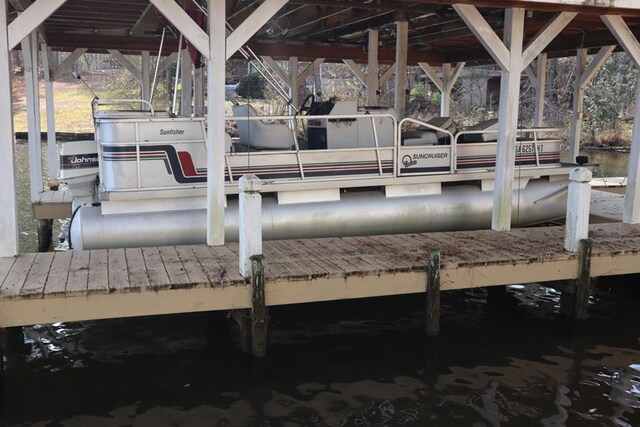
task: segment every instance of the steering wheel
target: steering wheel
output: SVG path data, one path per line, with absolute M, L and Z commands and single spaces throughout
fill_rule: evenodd
M 304 100 L 301 105 L 299 109 L 299 113 L 301 114 L 304 112 L 307 116 L 315 102 L 315 95 L 313 94 L 309 94 Z

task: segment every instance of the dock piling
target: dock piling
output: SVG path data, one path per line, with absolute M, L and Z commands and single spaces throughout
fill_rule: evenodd
M 590 184 L 592 177 L 591 171 L 585 168 L 576 168 L 570 174 L 570 182 L 568 191 L 566 223 L 565 230 L 565 239 L 564 246 L 567 251 L 574 252 L 580 252 L 580 240 L 588 238 L 589 224 L 589 215 L 591 191 Z
M 440 295 L 440 249 L 432 249 L 429 251 L 428 264 L 427 299 L 426 318 L 426 334 L 430 337 L 434 337 L 439 334 L 440 326 L 440 304 L 441 300 Z
M 579 264 L 579 277 L 578 275 L 575 297 L 575 310 L 574 317 L 577 319 L 586 319 L 588 312 L 588 308 L 591 286 L 591 262 L 592 242 L 588 239 L 583 239 L 580 241 Z
M 252 271 L 252 262 L 250 258 L 255 255 L 262 254 L 262 230 L 261 197 L 260 193 L 261 187 L 261 181 L 256 175 L 250 174 L 241 177 L 239 181 L 240 196 L 239 201 L 239 253 L 240 261 L 239 266 L 240 274 L 246 278 L 250 276 Z
M 38 219 L 37 222 L 38 249 L 39 252 L 48 252 L 50 249 L 52 244 L 53 224 L 53 219 Z
M 265 301 L 264 260 L 264 255 L 253 255 L 251 259 L 252 272 L 251 276 L 252 294 L 252 307 L 251 311 L 252 317 L 252 326 L 251 330 L 252 346 L 252 356 L 260 358 L 266 356 L 268 325 L 268 312 Z

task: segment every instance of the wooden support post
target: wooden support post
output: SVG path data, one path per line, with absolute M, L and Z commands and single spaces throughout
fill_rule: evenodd
M 288 107 L 288 111 L 289 115 L 294 115 L 296 111 L 293 106 L 298 106 L 300 102 L 299 97 L 300 83 L 298 79 L 299 75 L 298 70 L 299 63 L 297 57 L 290 57 L 289 62 L 289 97 L 293 105 L 290 104 Z M 291 126 L 295 126 L 293 120 L 290 124 Z
M 5 369 L 5 363 L 4 359 L 5 355 L 5 349 L 7 337 L 7 330 L 4 328 L 0 328 L 0 393 L 4 391 Z
M 427 296 L 426 323 L 426 333 L 430 338 L 439 335 L 440 325 L 440 305 L 441 300 L 440 295 L 440 251 L 437 249 L 433 249 L 429 251 L 428 266 Z
M 252 317 L 252 356 L 260 358 L 265 357 L 267 348 L 268 318 L 268 311 L 266 307 L 265 299 L 264 260 L 264 256 L 260 254 L 251 257 L 251 271 L 252 301 L 252 307 L 251 311 Z
M 588 314 L 588 306 L 591 289 L 591 262 L 592 242 L 588 239 L 583 239 L 580 241 L 579 254 L 579 274 L 577 282 L 575 301 L 575 313 L 574 315 L 576 319 L 586 319 Z
M 562 12 L 558 14 L 528 42 L 526 49 L 523 45 L 524 37 L 524 9 L 520 8 L 506 9 L 503 39 L 502 41 L 474 5 L 454 4 L 454 8 L 502 70 L 496 165 L 496 178 L 493 202 L 492 229 L 499 231 L 508 231 L 511 227 L 511 221 L 515 159 L 515 152 L 519 104 L 520 80 L 521 74 L 525 69 L 578 13 L 572 12 Z
M 406 100 L 407 78 L 406 74 L 407 70 L 408 41 L 408 21 L 401 21 L 396 23 L 396 70 L 394 106 L 400 118 L 404 117 L 406 106 Z
M 193 75 L 193 63 L 188 49 L 183 49 L 181 57 L 181 81 L 180 104 L 180 111 L 182 116 L 190 117 L 193 112 Z
M 141 95 L 142 99 L 149 101 L 150 100 L 151 86 L 151 72 L 150 51 L 141 51 Z
M 465 66 L 465 62 L 458 63 L 454 69 L 452 69 L 452 65 L 447 63 L 442 65 L 442 77 L 438 76 L 437 71 L 429 64 L 425 62 L 422 62 L 418 64 L 441 92 L 441 104 L 440 117 L 449 117 L 451 113 L 450 111 L 451 97 L 452 90 L 460 76 Z
M 39 252 L 47 252 L 51 249 L 53 238 L 52 239 L 53 227 L 53 219 L 38 219 L 37 222 L 38 249 Z
M 584 99 L 586 88 L 603 64 L 614 50 L 616 46 L 605 46 L 599 51 L 587 66 L 587 49 L 579 49 L 577 54 L 576 61 L 575 80 L 574 87 L 572 124 L 570 139 L 569 138 L 570 150 L 569 158 L 573 163 L 579 154 L 583 119 Z
M 522 54 L 524 30 L 524 9 L 513 8 L 506 11 L 504 38 L 504 44 L 510 53 L 509 58 L 509 65 L 507 69 L 503 68 L 501 78 L 501 86 L 499 110 L 498 139 L 497 144 L 495 189 L 493 197 L 492 229 L 498 231 L 508 231 L 511 227 L 511 221 L 516 139 L 519 108 L 519 99 L 522 65 Z
M 367 87 L 367 97 L 366 101 L 368 106 L 377 106 L 379 103 L 379 89 L 380 85 L 379 78 L 379 64 L 378 59 L 379 37 L 379 33 L 377 29 L 368 29 L 368 58 L 367 81 L 366 83 Z
M 239 337 L 239 345 L 244 354 L 252 354 L 252 317 L 250 309 L 240 309 L 230 311 L 230 316 L 233 321 L 237 325 Z
M 12 76 L 9 55 L 7 20 L 7 0 L 1 0 L 0 5 L 0 200 L 2 200 L 2 208 L 0 215 L 0 257 L 8 257 L 17 255 L 19 250 L 18 239 L 17 202 L 16 198 L 17 190 L 15 174 L 15 162 L 13 120 L 11 92 L 11 82 Z
M 44 75 L 45 85 L 46 116 L 47 128 L 48 165 L 49 177 L 49 183 L 57 184 L 59 172 L 59 164 L 57 148 L 55 121 L 55 109 L 53 79 L 53 70 L 51 66 L 51 50 L 46 44 L 42 44 L 42 66 Z
M 200 67 L 194 69 L 194 117 L 205 117 L 204 106 L 204 89 L 203 85 L 204 73 L 204 67 Z
M 252 271 L 252 264 L 250 259 L 252 256 L 262 254 L 262 230 L 261 197 L 260 193 L 261 187 L 261 180 L 256 176 L 252 174 L 242 176 L 239 181 L 240 194 L 239 199 L 239 271 L 242 276 L 248 278 Z
M 580 84 L 581 77 L 586 68 L 588 49 L 578 49 L 576 57 L 575 76 L 573 99 L 573 107 L 571 127 L 570 144 L 570 153 L 569 158 L 570 162 L 574 162 L 579 153 L 583 116 L 583 112 L 585 87 Z
M 591 192 L 590 183 L 592 176 L 591 171 L 585 168 L 575 168 L 570 174 L 570 182 L 568 192 L 567 209 L 564 246 L 567 251 L 576 252 L 580 251 L 580 244 L 581 240 L 588 238 L 590 198 Z
M 546 89 L 547 72 L 548 56 L 546 53 L 541 53 L 537 59 L 536 72 L 534 84 L 535 90 L 535 103 L 534 122 L 533 124 L 534 128 L 539 128 L 544 126 L 545 91 Z
M 30 171 L 30 186 L 31 202 L 35 203 L 39 198 L 40 193 L 44 190 L 42 160 L 41 129 L 39 95 L 38 62 L 38 52 L 37 33 L 32 33 L 22 41 L 22 48 L 24 67 L 25 90 L 26 94 L 28 129 L 29 163 Z
M 226 6 L 224 1 L 208 1 L 209 31 L 207 56 L 208 60 L 207 88 L 208 104 L 207 122 L 208 126 L 207 141 L 207 245 L 223 245 L 225 240 L 224 231 L 224 214 L 226 201 L 224 168 L 225 164 L 225 90 L 224 92 L 226 58 L 224 46 L 226 38 L 225 30 L 226 26 Z M 169 2 L 178 7 L 174 2 Z
M 634 117 L 631 149 L 629 158 L 627 187 L 625 195 L 623 218 L 623 222 L 633 224 L 640 223 L 640 84 L 638 84 L 636 95 L 636 105 Z M 601 16 L 601 18 L 623 48 L 635 65 L 636 69 L 640 70 L 640 43 L 634 34 L 621 16 L 613 15 Z

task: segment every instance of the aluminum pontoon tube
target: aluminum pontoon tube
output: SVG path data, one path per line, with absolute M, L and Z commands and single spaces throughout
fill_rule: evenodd
M 263 202 L 263 236 L 265 240 L 349 236 L 489 228 L 491 223 L 492 201 L 492 191 L 482 191 L 474 185 L 444 186 L 442 194 L 434 195 L 388 198 L 379 192 L 343 193 L 341 201 L 279 205 L 273 197 L 264 197 Z M 136 214 L 120 214 L 102 215 L 99 207 L 83 207 L 78 211 L 70 230 L 74 249 L 96 249 L 187 244 L 204 244 L 206 237 L 206 210 L 173 211 Z M 530 181 L 524 190 L 514 190 L 513 207 L 513 225 L 526 225 L 563 217 L 566 209 L 566 181 L 551 182 L 543 179 Z M 225 213 L 225 232 L 227 241 L 236 241 L 238 237 L 238 201 L 230 201 Z

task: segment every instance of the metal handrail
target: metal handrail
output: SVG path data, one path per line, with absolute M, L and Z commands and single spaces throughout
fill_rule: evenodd
M 447 130 L 430 124 L 422 121 L 411 118 L 406 118 L 401 120 L 398 126 L 397 136 L 396 141 L 399 143 L 401 139 L 402 126 L 406 123 L 411 123 L 420 125 L 439 132 L 442 132 L 449 136 L 451 143 L 451 154 L 450 167 L 451 173 L 455 173 L 456 169 L 456 140 L 454 136 L 451 132 Z M 399 159 L 398 159 L 396 161 L 398 169 L 400 164 Z M 398 156 L 399 158 L 400 152 L 399 147 L 398 150 Z
M 316 115 L 296 116 L 295 118 L 303 120 L 346 119 L 353 119 L 366 118 L 370 119 L 373 127 L 374 140 L 375 146 L 372 148 L 355 148 L 339 149 L 340 152 L 351 151 L 374 151 L 377 159 L 379 175 L 383 175 L 382 159 L 380 153 L 381 150 L 387 151 L 394 150 L 398 143 L 396 131 L 393 134 L 393 147 L 380 147 L 375 122 L 375 118 L 389 118 L 392 122 L 393 128 L 397 128 L 397 119 L 393 115 L 386 113 L 362 113 L 364 114 L 346 115 Z M 225 117 L 225 121 L 236 121 L 240 120 L 251 121 L 261 121 L 265 120 L 284 121 L 291 120 L 292 117 L 287 115 L 269 116 L 258 116 L 229 116 Z M 300 153 L 300 148 L 294 133 L 294 143 L 296 156 L 300 173 L 301 179 L 305 181 L 304 165 Z M 271 151 L 262 151 L 259 155 L 270 154 L 286 154 L 290 150 L 275 150 Z M 396 169 L 395 165 L 397 156 L 393 156 L 394 166 L 394 176 L 396 176 Z M 336 151 L 334 150 L 313 150 L 317 152 L 328 151 Z M 226 156 L 232 155 L 236 156 L 241 153 L 226 154 Z
M 99 99 L 95 98 L 92 103 L 92 107 L 94 115 L 97 109 L 96 107 L 102 105 L 113 105 L 129 103 L 140 103 L 145 105 L 149 107 L 149 111 L 151 115 L 155 115 L 155 111 L 152 105 L 149 101 L 142 99 Z

